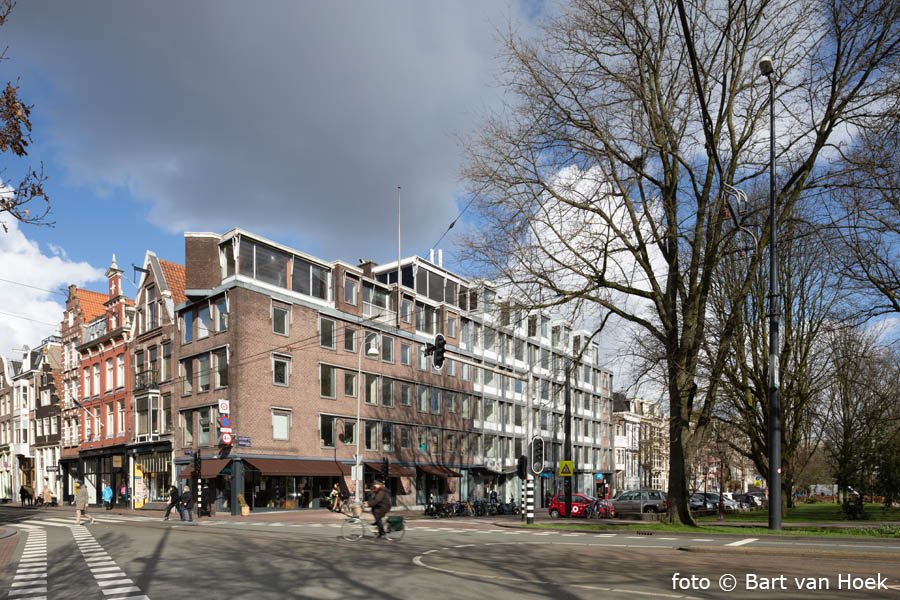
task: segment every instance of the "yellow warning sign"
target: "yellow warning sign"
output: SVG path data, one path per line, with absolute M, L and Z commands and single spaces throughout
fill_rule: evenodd
M 563 461 L 559 461 L 558 470 L 558 476 L 565 477 L 572 477 L 574 474 L 574 468 L 573 461 L 561 460 Z

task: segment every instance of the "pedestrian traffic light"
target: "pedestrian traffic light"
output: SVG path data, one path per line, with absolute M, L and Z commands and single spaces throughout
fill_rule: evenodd
M 388 479 L 389 471 L 389 460 L 384 457 L 381 471 L 382 481 L 387 483 Z
M 535 436 L 532 440 L 531 445 L 531 468 L 533 473 L 539 474 L 543 471 L 544 463 L 544 440 L 540 437 Z
M 527 466 L 527 459 L 525 455 L 520 455 L 518 459 L 517 466 L 517 474 L 520 479 L 525 479 L 527 474 L 526 470 Z
M 433 367 L 437 370 L 441 370 L 445 357 L 444 358 L 446 342 L 445 337 L 441 334 L 436 334 L 434 342 L 434 346 L 432 360 Z

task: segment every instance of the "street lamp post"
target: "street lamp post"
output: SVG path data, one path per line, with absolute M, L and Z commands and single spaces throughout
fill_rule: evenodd
M 724 521 L 725 516 L 724 493 L 724 480 L 726 461 L 726 454 L 728 446 L 727 440 L 723 438 L 719 438 L 716 443 L 719 454 L 719 492 L 718 515 L 718 521 Z
M 775 196 L 776 182 L 775 159 L 774 69 L 772 57 L 766 56 L 759 63 L 760 72 L 767 78 L 769 85 L 770 139 L 769 169 L 770 171 L 769 206 L 770 248 L 769 257 L 769 376 L 768 380 L 769 404 L 768 435 L 769 455 L 768 489 L 769 493 L 769 529 L 780 530 L 782 526 L 781 503 L 781 438 L 779 374 L 779 319 L 780 313 L 779 298 L 780 294 L 777 273 L 777 233 L 775 207 Z
M 356 444 L 354 483 L 355 488 L 354 495 L 355 502 L 359 504 L 362 500 L 361 490 L 363 481 L 362 470 L 361 440 L 362 436 L 361 425 L 361 403 L 363 392 L 363 384 L 362 361 L 363 349 L 367 346 L 366 341 L 366 333 L 364 328 L 360 328 L 360 346 L 358 350 L 357 393 L 357 405 L 355 430 Z M 377 342 L 374 342 L 365 353 L 370 356 L 378 356 Z

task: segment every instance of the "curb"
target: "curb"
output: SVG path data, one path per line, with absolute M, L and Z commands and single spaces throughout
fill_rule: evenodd
M 766 547 L 739 547 L 681 546 L 676 549 L 680 551 L 696 553 L 717 554 L 727 553 L 732 554 L 778 556 L 829 559 L 862 560 L 868 561 L 887 562 L 896 565 L 900 560 L 900 552 L 890 551 L 866 551 L 860 550 L 856 551 L 796 549 L 786 549 Z
M 18 532 L 16 529 L 4 527 L 0 527 L 0 539 L 4 539 L 12 536 L 17 534 Z

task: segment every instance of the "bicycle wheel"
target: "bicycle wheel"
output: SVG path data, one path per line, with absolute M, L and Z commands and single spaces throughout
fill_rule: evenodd
M 357 541 L 363 537 L 365 532 L 364 533 L 365 523 L 360 519 L 349 519 L 343 523 L 341 527 L 341 537 L 348 541 Z

